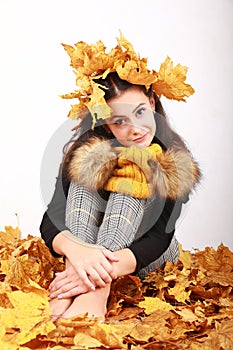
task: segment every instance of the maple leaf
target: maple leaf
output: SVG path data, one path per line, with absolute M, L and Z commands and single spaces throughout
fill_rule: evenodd
M 188 284 L 190 283 L 185 280 L 181 281 L 176 282 L 175 286 L 171 288 L 170 287 L 168 291 L 169 295 L 170 295 L 174 296 L 177 301 L 182 303 L 186 303 L 186 301 L 189 301 L 189 296 L 190 298 L 191 291 L 186 291 L 186 288 L 190 285 Z
M 156 76 L 147 70 L 146 65 L 144 62 L 138 62 L 131 60 L 124 63 L 124 67 L 122 64 L 118 63 L 118 65 L 114 64 L 116 65 L 116 70 L 120 78 L 134 84 L 141 85 L 145 85 L 147 89 L 151 86 L 150 85 L 156 81 Z
M 220 323 L 221 322 L 216 322 L 216 331 L 219 342 L 220 348 L 222 348 L 226 350 L 228 350 L 232 349 L 233 339 L 232 335 L 233 325 L 233 319 L 229 320 L 224 320 Z
M 180 247 L 181 254 L 177 263 L 167 262 L 164 268 L 151 273 L 142 283 L 138 277 L 129 275 L 119 278 L 112 283 L 108 307 L 108 313 L 104 324 L 99 324 L 98 318 L 89 318 L 86 314 L 67 319 L 60 319 L 54 324 L 51 320 L 51 315 L 49 307 L 47 286 L 53 277 L 54 271 L 63 271 L 64 263 L 59 259 L 53 258 L 41 238 L 29 236 L 26 240 L 17 237 L 17 230 L 11 228 L 6 236 L 3 232 L 4 239 L 1 251 L 0 312 L 0 348 L 5 350 L 38 349 L 45 349 L 62 350 L 83 348 L 122 349 L 132 348 L 136 350 L 149 349 L 163 349 L 180 350 L 184 349 L 199 350 L 230 350 L 232 343 L 233 315 L 232 279 L 233 254 L 227 247 L 220 245 L 217 250 L 209 247 L 191 254 Z
M 122 337 L 121 337 L 115 333 L 114 332 L 111 326 L 106 324 L 96 324 L 90 327 L 81 329 L 78 333 L 74 338 L 74 344 L 77 345 L 85 347 L 101 346 L 105 346 L 108 348 L 117 349 L 121 349 L 125 346 L 123 346 Z
M 163 95 L 169 98 L 184 101 L 184 97 L 187 97 L 194 93 L 193 87 L 185 83 L 187 70 L 188 68 L 180 65 L 174 66 L 169 56 L 161 66 L 158 73 L 154 70 L 147 69 L 147 58 L 141 58 L 135 51 L 131 43 L 120 33 L 120 38 L 117 38 L 118 45 L 107 53 L 106 48 L 101 39 L 95 43 L 90 45 L 82 41 L 78 42 L 73 46 L 62 44 L 70 59 L 70 64 L 74 69 L 76 76 L 76 85 L 78 90 L 73 93 L 61 95 L 62 98 L 77 98 L 80 102 L 72 106 L 67 116 L 73 119 L 79 118 L 82 120 L 86 114 L 82 114 L 82 110 L 89 108 L 93 118 L 93 127 L 98 119 L 104 119 L 109 116 L 109 109 L 104 98 L 104 86 L 101 93 L 98 85 L 95 81 L 101 78 L 105 79 L 109 73 L 116 72 L 120 78 L 133 84 L 144 85 L 148 90 L 151 85 L 159 96 Z M 97 107 L 101 104 L 101 108 Z
M 141 286 L 142 284 L 140 280 L 137 276 L 125 275 L 127 276 L 122 276 L 112 283 L 111 293 L 117 297 L 117 300 L 121 299 L 123 301 L 127 304 L 129 304 L 133 305 L 144 299 L 142 295 Z M 111 295 L 110 293 L 110 297 L 111 299 Z
M 18 242 L 19 238 L 20 240 L 20 235 L 21 235 L 20 231 L 18 227 L 14 228 L 11 226 L 5 226 L 5 233 L 4 231 L 0 231 L 0 239 L 1 245 L 6 244 L 8 244 Z
M 185 97 L 188 97 L 194 93 L 194 89 L 189 84 L 185 83 L 187 71 L 188 70 L 186 66 L 182 66 L 179 64 L 174 67 L 170 57 L 167 57 L 165 61 L 161 65 L 158 74 L 158 79 L 153 83 L 153 87 L 159 97 L 162 94 L 168 98 L 186 102 L 185 101 Z
M 140 307 L 145 309 L 145 313 L 148 315 L 150 315 L 152 313 L 157 311 L 158 310 L 164 310 L 168 311 L 173 310 L 173 306 L 168 303 L 163 301 L 160 299 L 156 297 L 145 297 L 145 299 L 144 301 L 140 301 L 139 304 Z
M 218 271 L 223 271 L 226 273 L 231 272 L 233 269 L 233 255 L 231 251 L 230 251 L 228 247 L 223 246 L 223 244 L 220 244 L 216 251 L 211 247 L 206 247 L 203 251 L 197 252 L 194 256 L 194 263 L 196 263 L 204 269 L 206 270 L 220 272 Z
M 1 323 L 7 325 L 8 331 L 2 339 L 5 339 L 14 344 L 24 344 L 34 338 L 38 335 L 45 335 L 55 328 L 54 324 L 51 321 L 51 314 L 48 301 L 44 298 L 35 293 L 25 293 L 21 291 L 15 291 L 7 293 L 7 294 L 11 303 L 13 306 L 13 308 L 7 308 L 3 310 L 0 317 Z M 10 328 L 12 331 L 9 337 L 9 332 Z
M 157 310 L 157 311 L 139 321 L 140 320 L 134 322 L 134 326 L 130 335 L 132 337 L 136 340 L 141 342 L 142 341 L 148 342 L 151 338 L 155 339 L 162 342 L 169 338 L 171 332 L 167 325 L 168 320 L 173 317 L 171 312 L 170 311 L 162 310 Z

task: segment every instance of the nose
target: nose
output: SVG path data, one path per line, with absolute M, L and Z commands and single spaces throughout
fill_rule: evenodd
M 142 131 L 142 127 L 140 125 L 136 125 L 134 124 L 132 125 L 131 126 L 131 133 L 135 135 L 140 134 Z

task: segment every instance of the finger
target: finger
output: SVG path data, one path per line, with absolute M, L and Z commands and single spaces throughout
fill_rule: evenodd
M 119 260 L 119 258 L 114 255 L 114 253 L 109 250 L 105 249 L 107 250 L 103 249 L 105 250 L 102 250 L 102 252 L 106 258 L 112 262 L 118 262 Z
M 85 270 L 79 267 L 78 267 L 77 271 L 80 279 L 83 284 L 89 289 L 87 290 L 95 290 L 95 286 L 88 277 L 88 276 Z
M 66 271 L 63 272 L 55 275 L 56 276 L 50 284 L 49 289 L 50 291 L 54 286 L 54 285 L 60 281 L 62 281 L 67 278 Z
M 115 269 L 114 269 L 112 265 L 108 260 L 104 260 L 103 262 L 102 260 L 102 266 L 103 268 L 110 277 L 112 279 L 110 280 L 118 278 L 117 277 L 117 274 Z M 102 278 L 106 281 L 103 275 L 102 274 Z
M 50 298 L 52 299 L 58 297 L 59 294 L 62 294 L 72 289 L 78 285 L 77 281 L 76 283 L 72 282 L 70 282 L 65 285 L 63 285 L 56 289 L 50 292 Z
M 94 267 L 96 268 L 91 267 L 89 268 L 87 272 L 88 272 L 89 278 L 91 278 L 92 281 L 93 279 L 94 284 L 100 287 L 105 287 L 106 285 L 106 283 L 110 283 L 112 280 L 110 276 L 104 269 L 101 265 L 98 265 Z
M 72 282 L 73 281 L 67 278 L 61 281 L 57 281 L 55 280 L 54 279 L 53 284 L 51 284 L 49 289 L 50 293 L 52 293 L 58 290 L 62 287 Z
M 113 269 L 111 265 L 108 261 L 105 261 L 101 263 L 102 264 L 98 266 L 98 269 L 96 268 L 97 271 L 100 276 L 105 283 L 107 283 L 107 284 L 112 282 L 113 276 L 112 278 Z
M 102 250 L 102 252 L 106 258 L 112 262 L 118 262 L 119 260 L 119 259 L 114 253 L 107 249 L 103 249 L 105 250 Z
M 81 285 L 83 286 L 79 286 L 75 287 L 68 291 L 60 294 L 58 295 L 58 299 L 63 299 L 72 297 L 77 296 L 81 294 L 85 293 L 89 291 L 85 285 Z
M 52 293 L 58 290 L 62 287 L 66 287 L 65 286 L 70 284 L 71 283 L 75 283 L 76 285 L 79 279 L 79 275 L 76 273 L 72 275 L 70 275 L 66 277 L 61 280 L 58 280 L 54 279 L 54 280 L 50 287 L 49 291 Z

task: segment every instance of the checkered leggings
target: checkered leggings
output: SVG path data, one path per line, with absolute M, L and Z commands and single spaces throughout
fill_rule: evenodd
M 115 251 L 129 246 L 135 240 L 141 237 L 148 229 L 152 227 L 162 212 L 163 206 L 156 206 L 156 214 L 154 209 L 156 204 L 154 198 L 142 199 L 118 193 L 110 192 L 109 196 L 107 200 L 103 199 L 99 194 L 73 182 L 71 182 L 67 199 L 66 214 L 66 225 L 73 234 L 84 242 L 103 246 L 112 251 Z M 179 254 L 178 242 L 174 236 L 169 247 L 158 259 L 139 271 L 139 277 L 144 278 L 149 271 L 153 271 L 157 268 L 162 266 L 168 260 L 172 262 L 177 261 Z

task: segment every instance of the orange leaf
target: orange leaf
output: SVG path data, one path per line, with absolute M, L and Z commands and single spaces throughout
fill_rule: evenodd
M 167 57 L 165 61 L 161 64 L 160 69 L 158 73 L 158 79 L 153 85 L 154 89 L 159 96 L 162 94 L 166 97 L 170 99 L 174 99 L 180 101 L 185 101 L 185 97 L 188 97 L 194 93 L 194 89 L 190 85 L 185 83 L 187 71 L 187 67 L 183 66 L 179 64 L 174 67 L 170 57 Z

